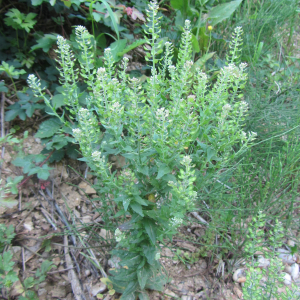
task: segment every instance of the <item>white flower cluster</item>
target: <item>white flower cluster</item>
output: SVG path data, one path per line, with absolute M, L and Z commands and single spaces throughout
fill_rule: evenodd
M 188 70 L 193 66 L 193 62 L 191 61 L 186 61 L 184 67 L 186 67 L 184 68 Z
M 76 129 L 72 129 L 73 135 L 77 141 L 80 140 L 82 133 L 81 129 L 79 128 L 74 128 Z
M 84 33 L 88 33 L 87 29 L 83 26 L 81 25 L 77 26 L 76 25 L 75 31 L 76 35 L 83 34 Z
M 183 157 L 181 164 L 182 164 L 186 166 L 191 164 L 192 160 L 189 155 L 187 155 Z
M 183 222 L 183 219 L 182 218 L 174 217 L 170 220 L 170 226 L 176 228 L 180 226 Z
M 101 157 L 101 152 L 99 151 L 94 151 L 92 154 L 92 159 L 95 161 L 103 162 L 105 161 L 103 157 Z
M 70 53 L 70 46 L 66 40 L 62 36 L 58 35 L 57 38 L 57 42 L 58 48 L 62 54 L 63 53 L 65 55 L 69 55 Z
M 157 109 L 156 113 L 156 117 L 157 119 L 162 121 L 166 121 L 169 116 L 169 110 L 166 110 L 166 109 L 162 107 L 162 108 Z
M 115 238 L 117 242 L 120 242 L 126 238 L 125 234 L 121 232 L 121 231 L 118 227 L 115 231 Z
M 239 108 L 240 112 L 240 114 L 244 115 L 243 114 L 248 110 L 248 103 L 244 101 L 241 101 L 240 104 Z
M 98 75 L 102 75 L 106 73 L 106 69 L 104 67 L 100 67 L 99 69 L 98 67 L 97 73 Z
M 118 102 L 114 102 L 116 103 L 113 103 L 111 107 L 113 115 L 114 114 L 119 115 L 121 114 L 123 110 L 123 106 Z
M 30 88 L 31 88 L 35 91 L 36 91 L 40 90 L 41 84 L 40 80 L 38 79 L 37 78 L 34 74 L 30 74 L 27 81 Z

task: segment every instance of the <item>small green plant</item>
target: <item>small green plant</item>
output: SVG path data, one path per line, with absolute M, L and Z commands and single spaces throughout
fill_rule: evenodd
M 3 252 L 4 248 L 10 244 L 12 240 L 15 237 L 14 228 L 11 224 L 9 227 L 6 227 L 4 224 L 0 224 L 0 252 Z
M 15 92 L 17 92 L 17 89 L 15 84 L 14 79 L 18 79 L 20 75 L 25 74 L 26 74 L 26 71 L 22 69 L 21 70 L 15 69 L 15 67 L 14 66 L 9 64 L 4 61 L 2 61 L 2 64 L 0 66 L 0 72 L 5 72 L 9 77 L 11 80 L 13 84 Z
M 2 289 L 6 288 L 6 289 L 11 287 L 14 282 L 18 281 L 18 277 L 14 271 L 13 270 L 14 262 L 11 261 L 13 256 L 11 252 L 10 251 L 6 251 L 2 253 L 4 254 L 0 254 L 0 288 Z
M 151 76 L 143 87 L 137 78 L 130 78 L 126 72 L 128 59 L 124 58 L 119 70 L 116 66 L 111 49 L 105 49 L 104 66 L 95 70 L 92 37 L 83 26 L 76 27 L 76 38 L 81 51 L 79 62 L 81 69 L 75 69 L 75 59 L 69 43 L 62 37 L 58 37 L 58 52 L 64 99 L 74 124 L 66 121 L 64 115 L 60 115 L 45 95 L 40 81 L 33 75 L 29 75 L 28 82 L 37 97 L 43 97 L 51 112 L 63 124 L 64 128 L 72 128 L 72 134 L 79 145 L 83 158 L 98 178 L 98 182 L 95 186 L 104 205 L 108 206 L 107 214 L 114 222 L 110 226 L 118 226 L 115 231 L 117 246 L 111 253 L 120 258 L 119 268 L 110 270 L 114 290 L 122 294 L 121 299 L 148 299 L 146 289 L 162 290 L 166 280 L 159 261 L 160 253 L 158 242 L 171 237 L 182 223 L 185 213 L 194 208 L 198 200 L 195 185 L 199 191 L 209 184 L 209 180 L 214 176 L 234 158 L 244 151 L 255 137 L 255 133 L 245 133 L 242 129 L 247 109 L 247 103 L 243 101 L 241 91 L 246 79 L 245 64 L 234 65 L 239 58 L 238 47 L 234 47 L 240 40 L 241 28 L 236 29 L 228 66 L 223 68 L 214 86 L 208 89 L 208 76 L 197 67 L 194 78 L 192 71 L 192 40 L 190 21 L 186 20 L 176 66 L 172 65 L 173 45 L 166 42 L 164 56 L 161 60 L 159 54 L 163 52 L 163 45 L 159 39 L 160 27 L 157 1 L 150 2 L 147 14 L 148 23 L 145 38 L 151 49 L 146 57 L 151 65 Z M 112 171 L 108 158 L 111 154 L 124 156 L 127 163 L 120 172 Z M 88 87 L 85 108 L 80 104 L 77 83 L 80 77 L 84 79 Z M 118 213 L 114 213 L 115 204 L 118 208 Z M 204 170 L 208 175 L 203 177 Z
M 259 212 L 258 216 L 253 218 L 248 227 L 247 242 L 244 248 L 246 258 L 251 261 L 246 264 L 247 272 L 247 279 L 243 287 L 243 296 L 245 300 L 262 300 L 279 299 L 277 300 L 286 299 L 298 299 L 297 292 L 299 293 L 298 288 L 293 284 L 291 289 L 287 288 L 285 292 L 278 292 L 278 288 L 283 287 L 283 283 L 284 279 L 281 273 L 284 269 L 283 263 L 280 258 L 276 257 L 275 249 L 281 246 L 284 235 L 284 230 L 281 224 L 276 220 L 272 230 L 268 234 L 267 239 L 263 229 L 266 223 L 266 215 L 261 212 Z M 258 268 L 259 263 L 254 256 L 257 251 L 264 253 L 264 256 L 268 259 L 270 263 L 267 269 L 265 268 Z M 271 251 L 265 251 L 264 246 L 270 247 Z
M 2 291 L 9 293 L 10 288 L 14 282 L 19 281 L 19 279 L 16 273 L 13 269 L 15 263 L 12 261 L 13 255 L 10 251 L 3 251 L 5 248 L 10 246 L 13 239 L 15 235 L 13 226 L 6 227 L 4 224 L 0 224 L 0 281 L 0 287 Z M 46 279 L 46 273 L 56 266 L 52 262 L 45 260 L 42 264 L 40 268 L 36 271 L 34 276 L 28 277 L 22 282 L 23 290 L 22 295 L 18 297 L 18 300 L 38 300 L 36 293 L 32 289 Z

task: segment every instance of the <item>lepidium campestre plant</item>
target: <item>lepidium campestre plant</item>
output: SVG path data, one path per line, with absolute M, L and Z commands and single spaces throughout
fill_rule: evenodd
M 110 48 L 106 49 L 104 55 L 104 66 L 94 71 L 92 37 L 84 27 L 78 26 L 75 31 L 82 54 L 79 60 L 80 68 L 75 70 L 76 62 L 67 41 L 58 36 L 59 68 L 66 97 L 65 102 L 74 121 L 72 127 L 73 135 L 80 147 L 83 157 L 99 181 L 95 186 L 103 205 L 108 208 L 106 213 L 115 227 L 116 246 L 112 253 L 120 258 L 119 268 L 110 271 L 112 282 L 116 291 L 123 294 L 121 299 L 148 299 L 147 289 L 162 290 L 166 277 L 161 268 L 159 242 L 171 237 L 182 223 L 186 212 L 198 206 L 198 193 L 207 181 L 203 174 L 203 168 L 208 168 L 213 176 L 217 176 L 218 171 L 226 165 L 228 161 L 248 146 L 255 137 L 255 133 L 244 133 L 242 129 L 245 115 L 247 111 L 247 103 L 242 101 L 241 90 L 246 79 L 245 64 L 235 65 L 231 62 L 221 70 L 217 82 L 209 88 L 207 75 L 197 68 L 193 73 L 192 51 L 190 21 L 186 20 L 176 66 L 172 64 L 173 48 L 171 43 L 167 42 L 163 53 L 163 45 L 159 42 L 160 24 L 157 15 L 158 8 L 157 1 L 149 3 L 146 38 L 151 49 L 146 56 L 152 68 L 150 77 L 144 87 L 137 78 L 130 78 L 126 72 L 128 59 L 124 58 L 120 66 L 116 66 Z M 82 77 L 87 84 L 89 95 L 84 108 L 79 105 L 76 83 Z M 119 171 L 113 171 L 108 158 L 112 154 L 126 158 L 126 165 Z M 34 75 L 30 75 L 28 81 L 37 96 L 45 96 L 38 80 Z M 46 103 L 52 110 L 67 126 L 71 126 L 56 110 L 48 99 Z M 242 31 L 239 27 L 232 43 L 233 47 L 240 40 Z M 238 53 L 236 49 L 230 53 L 231 59 L 237 57 Z

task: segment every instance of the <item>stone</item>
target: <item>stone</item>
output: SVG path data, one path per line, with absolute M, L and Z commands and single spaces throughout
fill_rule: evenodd
M 89 184 L 84 181 L 83 181 L 77 186 L 80 188 L 79 193 L 83 193 L 81 192 L 84 191 L 83 195 L 84 193 L 89 194 L 96 194 L 96 190 L 89 185 Z
M 105 292 L 107 290 L 107 286 L 104 283 L 100 282 L 98 283 L 92 287 L 90 293 L 91 291 L 91 295 L 95 297 L 97 294 Z

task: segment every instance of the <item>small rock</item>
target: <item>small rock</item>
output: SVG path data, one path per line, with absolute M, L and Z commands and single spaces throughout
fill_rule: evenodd
M 61 261 L 60 257 L 56 257 L 52 259 L 52 261 L 57 267 L 59 265 Z
M 164 292 L 166 296 L 171 297 L 177 297 L 179 296 L 175 294 L 175 293 L 168 289 L 167 288 Z
M 242 283 L 246 281 L 246 271 L 245 273 L 244 269 L 238 269 L 234 272 L 233 277 L 233 279 L 235 282 Z
M 66 292 L 66 288 L 63 286 L 59 286 L 57 287 L 52 287 L 54 288 L 49 291 L 49 292 L 53 298 L 63 298 L 65 297 L 67 293 Z
M 83 181 L 77 186 L 80 188 L 79 193 L 85 194 L 84 193 L 82 193 L 82 189 L 86 194 L 96 194 L 96 193 L 95 189 L 90 186 L 90 185 Z
M 235 294 L 239 299 L 243 299 L 243 294 L 241 290 L 236 286 L 234 286 L 233 290 Z
M 91 295 L 95 297 L 97 294 L 102 293 L 105 291 L 106 291 L 107 287 L 104 283 L 100 282 L 98 284 L 94 285 L 91 289 Z
M 105 239 L 107 238 L 107 230 L 102 228 L 100 232 L 100 236 Z
M 295 241 L 289 239 L 287 242 L 287 245 L 291 247 L 294 247 L 295 245 Z
M 181 299 L 184 300 L 193 300 L 193 297 L 191 296 L 182 296 Z
M 23 225 L 26 230 L 31 231 L 33 230 L 33 224 L 30 220 L 30 222 L 23 223 L 25 224 Z
M 38 295 L 39 297 L 45 294 L 47 294 L 47 290 L 44 288 L 40 288 L 38 291 Z
M 86 224 L 87 223 L 91 223 L 92 219 L 92 217 L 88 215 L 87 215 L 82 218 L 82 222 Z
M 112 258 L 108 260 L 108 265 L 112 268 L 120 269 L 119 263 L 121 260 L 120 258 L 116 256 L 112 256 Z
M 294 253 L 294 255 L 292 255 L 288 253 L 281 253 L 277 256 L 280 258 L 281 258 L 283 263 L 292 264 L 296 262 L 297 261 L 297 257 Z
M 91 273 L 91 271 L 89 270 L 85 270 L 85 275 L 86 277 L 90 275 Z
M 265 268 L 269 266 L 270 264 L 270 260 L 265 258 L 264 257 L 260 255 L 257 260 L 258 264 L 259 263 L 258 267 L 263 268 Z
M 284 284 L 287 285 L 291 285 L 292 281 L 291 275 L 287 273 L 283 272 L 282 275 L 283 273 Z
M 293 280 L 296 280 L 299 276 L 299 265 L 296 263 L 295 263 L 291 265 L 291 269 L 290 273 Z

